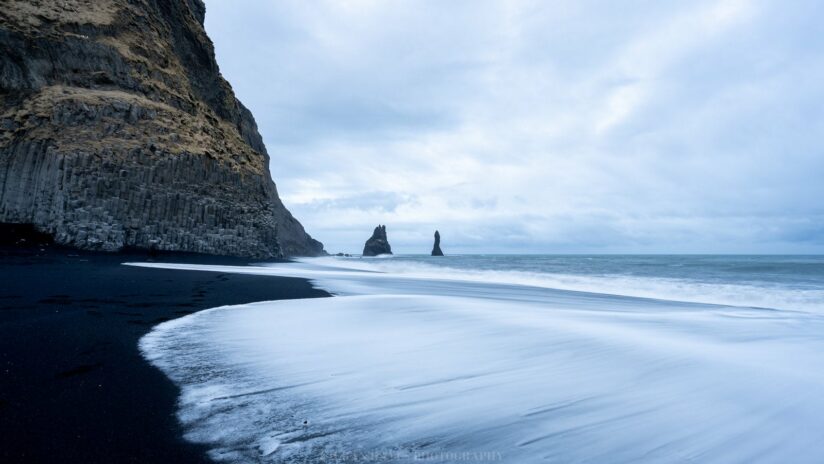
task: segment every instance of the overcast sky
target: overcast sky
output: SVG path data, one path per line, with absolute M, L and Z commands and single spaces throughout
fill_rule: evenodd
M 824 1 L 570 1 L 207 0 L 206 28 L 215 45 L 219 66 L 242 102 L 252 110 L 272 159 L 271 171 L 284 202 L 312 235 L 324 242 L 328 251 L 360 252 L 375 225 L 384 223 L 396 253 L 429 253 L 435 228 L 441 231 L 444 252 L 594 252 L 824 252 Z

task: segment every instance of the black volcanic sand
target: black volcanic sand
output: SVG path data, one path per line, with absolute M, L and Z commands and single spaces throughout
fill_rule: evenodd
M 95 254 L 49 247 L 29 249 L 0 247 L 0 463 L 33 462 L 81 462 L 85 463 L 154 462 L 208 462 L 204 447 L 185 442 L 175 415 L 178 388 L 138 354 L 138 339 L 159 323 L 211 307 L 267 300 L 329 296 L 299 279 L 189 271 L 163 270 L 123 266 L 121 262 L 150 260 L 147 254 Z M 237 265 L 248 264 L 244 260 L 196 255 L 169 255 L 150 259 L 158 261 Z

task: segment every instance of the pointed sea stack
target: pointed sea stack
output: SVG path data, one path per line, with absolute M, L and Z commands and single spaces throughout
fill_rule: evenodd
M 375 256 L 385 254 L 392 254 L 391 247 L 387 240 L 386 227 L 385 225 L 378 225 L 375 229 L 372 236 L 366 241 L 363 252 L 363 256 Z
M 433 249 L 431 253 L 432 256 L 444 256 L 444 255 L 440 247 L 440 236 L 439 231 L 436 230 L 434 236 L 434 244 Z

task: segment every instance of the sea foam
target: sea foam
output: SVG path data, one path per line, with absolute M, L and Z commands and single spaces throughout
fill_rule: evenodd
M 141 340 L 142 353 L 182 388 L 178 415 L 190 440 L 209 445 L 213 459 L 229 462 L 676 462 L 820 462 L 824 457 L 824 399 L 820 394 L 824 385 L 824 320 L 813 312 L 708 305 L 569 291 L 453 275 L 374 272 L 371 265 L 313 260 L 301 263 L 249 267 L 143 264 L 154 267 L 305 277 L 340 297 L 267 302 L 211 309 L 159 325 Z

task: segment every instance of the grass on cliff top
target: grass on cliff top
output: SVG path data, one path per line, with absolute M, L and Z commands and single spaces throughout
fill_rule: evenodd
M 205 105 L 200 105 L 195 115 L 182 111 L 164 103 L 157 102 L 142 95 L 118 90 L 91 89 L 62 86 L 49 86 L 25 100 L 23 104 L 8 111 L 2 118 L 14 120 L 18 127 L 14 133 L 8 132 L 2 143 L 7 144 L 12 137 L 16 140 L 51 140 L 59 152 L 106 152 L 126 154 L 130 149 L 154 145 L 156 150 L 174 154 L 188 153 L 208 156 L 232 167 L 234 171 L 260 175 L 266 173 L 265 158 L 242 140 L 235 127 L 215 117 Z M 138 107 L 139 117 L 131 121 L 128 116 L 132 107 Z M 65 125 L 60 121 L 67 112 L 73 121 Z
M 45 22 L 102 25 L 108 25 L 114 21 L 118 8 L 116 4 L 111 0 L 4 0 L 0 16 L 4 18 L 3 26 L 13 30 L 28 31 L 42 27 Z

